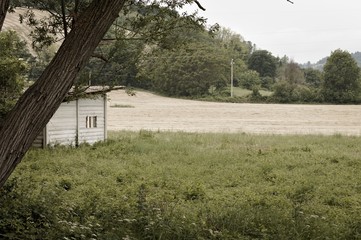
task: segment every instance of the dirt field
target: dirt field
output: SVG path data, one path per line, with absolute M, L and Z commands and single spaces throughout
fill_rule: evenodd
M 25 23 L 21 24 L 19 21 L 19 14 L 25 14 L 27 10 L 26 8 L 16 8 L 16 12 L 8 13 L 5 19 L 4 26 L 4 30 L 12 30 L 17 32 L 22 40 L 26 41 L 29 50 L 31 54 L 35 56 L 36 54 L 34 50 L 33 50 L 31 46 L 32 42 L 32 39 L 30 35 L 31 30 L 32 29 L 25 24 Z M 48 13 L 37 10 L 33 10 L 37 17 L 40 18 L 45 17 Z
M 108 130 L 133 130 L 137 131 L 142 129 L 147 130 L 198 132 L 240 132 L 261 134 L 321 134 L 328 135 L 332 134 L 355 135 L 361 136 L 361 105 L 292 105 L 270 104 L 243 104 L 221 103 L 206 102 L 168 98 L 162 97 L 144 92 L 137 92 L 136 96 L 129 96 L 123 91 L 114 91 L 108 95 L 110 98 L 108 112 Z

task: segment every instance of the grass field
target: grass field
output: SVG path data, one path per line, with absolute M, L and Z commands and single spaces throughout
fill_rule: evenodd
M 361 137 L 327 136 L 279 136 L 267 135 L 178 133 L 141 131 L 137 132 L 111 132 L 109 141 L 91 146 L 84 145 L 76 149 L 59 147 L 51 149 L 30 151 L 10 179 L 0 195 L 0 239 L 7 239 L 290 239 L 361 239 Z

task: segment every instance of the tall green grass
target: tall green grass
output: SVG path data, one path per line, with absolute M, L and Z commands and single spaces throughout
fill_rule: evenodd
M 265 135 L 174 133 L 141 131 L 137 132 L 111 132 L 109 141 L 91 146 L 84 145 L 76 149 L 62 147 L 43 150 L 31 150 L 7 183 L 0 196 L 0 239 L 361 239 L 361 138 L 339 136 L 279 136 Z

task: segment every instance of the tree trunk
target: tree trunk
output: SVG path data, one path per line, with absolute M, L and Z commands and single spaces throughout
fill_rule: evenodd
M 0 31 L 1 31 L 3 26 L 6 15 L 9 8 L 9 6 L 10 0 L 0 0 Z
M 106 32 L 117 17 L 124 4 L 128 0 L 94 0 L 84 12 L 80 14 L 75 25 L 64 41 L 54 58 L 44 71 L 38 80 L 22 95 L 14 108 L 8 115 L 0 132 L 0 189 L 3 185 L 32 144 L 35 138 L 46 125 L 59 106 L 74 83 L 77 74 L 88 60 Z

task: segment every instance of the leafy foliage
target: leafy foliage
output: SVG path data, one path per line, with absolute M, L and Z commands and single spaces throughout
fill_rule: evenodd
M 104 85 L 113 86 L 118 85 L 140 87 L 137 83 L 135 78 L 138 71 L 137 64 L 139 59 L 142 55 L 142 52 L 145 46 L 143 42 L 125 40 L 119 39 L 99 47 L 98 48 L 93 55 L 94 56 L 89 62 L 78 78 L 77 84 L 82 85 Z
M 322 84 L 323 79 L 322 78 L 322 72 L 318 70 L 310 68 L 306 68 L 308 69 L 304 69 L 304 75 L 307 86 L 308 85 L 315 88 L 320 88 Z
M 186 5 L 191 3 L 191 1 L 181 0 L 177 1 L 163 0 L 153 1 L 149 0 L 137 1 L 128 1 L 122 10 L 118 19 L 105 38 L 118 39 L 135 39 L 144 41 L 148 43 L 161 43 L 163 47 L 167 46 L 171 47 L 175 41 L 180 41 L 181 34 L 176 30 L 185 26 L 189 26 L 190 24 L 202 26 L 205 24 L 205 19 L 197 16 L 197 13 L 189 14 L 180 14 L 180 9 Z M 14 7 L 26 7 L 30 9 L 20 16 L 20 20 L 33 28 L 31 35 L 33 38 L 33 47 L 37 49 L 41 49 L 63 39 L 76 23 L 78 15 L 90 4 L 89 0 L 64 1 L 65 5 L 63 10 L 59 1 L 50 0 L 30 1 L 17 0 L 12 3 Z M 50 13 L 39 19 L 32 9 L 37 9 L 43 11 Z
M 203 29 L 184 32 L 185 28 L 183 31 L 188 37 L 186 43 L 171 51 L 160 47 L 154 48 L 150 55 L 151 57 L 145 59 L 140 66 L 141 71 L 139 75 L 140 81 L 146 82 L 150 82 L 153 90 L 169 95 L 180 96 L 203 96 L 209 94 L 223 94 L 224 88 L 229 80 L 230 70 L 229 65 L 232 58 L 234 61 L 234 80 L 235 86 L 242 84 L 240 80 L 250 82 L 255 80 L 252 74 L 250 79 L 246 76 L 247 66 L 244 59 L 247 58 L 252 47 L 250 43 L 243 40 L 241 36 L 225 28 L 220 28 L 210 34 Z M 245 84 L 251 85 L 254 83 L 246 83 Z
M 245 62 L 246 62 L 253 49 L 252 43 L 248 41 L 245 41 L 243 37 L 241 35 L 234 32 L 230 29 L 224 27 L 220 27 L 217 31 L 214 32 L 214 39 L 218 41 L 220 45 L 220 47 L 224 48 L 228 53 L 229 57 L 235 61 L 236 65 L 239 64 L 243 64 L 239 61 L 241 60 Z
M 270 99 L 275 102 L 286 103 L 313 103 L 322 101 L 319 91 L 319 87 L 321 83 L 321 74 L 319 71 L 311 69 L 302 69 L 298 64 L 291 60 L 285 57 L 286 58 L 281 59 L 279 66 L 277 70 L 277 82 L 273 86 L 274 93 Z
M 261 81 L 259 75 L 259 73 L 253 70 L 247 70 L 243 72 L 239 75 L 239 81 L 241 86 L 245 88 L 250 90 L 252 89 L 256 86 L 261 85 Z
M 139 72 L 140 63 L 154 48 L 159 49 L 172 50 L 188 41 L 190 32 L 203 31 L 204 19 L 199 18 L 194 14 L 189 15 L 185 14 L 181 15 L 174 9 L 183 5 L 182 1 L 174 2 L 174 7 L 169 1 L 149 2 L 134 1 L 123 10 L 124 14 L 119 17 L 108 32 L 102 44 L 97 50 L 78 80 L 78 84 L 87 84 L 90 82 L 94 85 L 123 85 L 144 88 L 146 89 L 152 87 L 150 83 L 136 78 Z M 168 2 L 162 6 L 161 2 Z
M 154 89 L 167 95 L 180 96 L 197 96 L 208 94 L 210 87 L 214 86 L 218 89 L 220 89 L 226 85 L 227 56 L 211 42 L 207 44 L 203 43 L 192 42 L 179 49 L 173 51 L 165 50 L 161 50 L 153 53 L 143 64 L 140 77 L 150 80 Z
M 301 69 L 299 65 L 293 61 L 292 60 L 290 61 L 282 62 L 282 63 L 278 70 L 277 76 L 280 80 L 284 80 L 291 84 L 295 84 L 304 85 L 305 83 L 305 77 L 303 69 Z
M 10 111 L 23 91 L 25 83 L 24 75 L 26 71 L 27 66 L 25 60 L 29 57 L 29 53 L 27 52 L 25 43 L 21 41 L 17 34 L 13 31 L 9 31 L 5 32 L 0 32 L 0 126 L 8 111 Z
M 260 75 L 262 77 L 269 77 L 273 78 L 276 76 L 277 62 L 275 57 L 269 52 L 265 50 L 255 50 L 251 55 L 248 60 L 248 65 L 250 69 L 257 71 Z
M 335 50 L 328 59 L 324 67 L 324 81 L 322 89 L 323 94 L 326 101 L 336 103 L 343 103 L 356 102 L 360 101 L 360 70 L 356 62 L 352 57 L 350 53 L 340 50 Z
M 319 96 L 319 92 L 315 89 L 302 84 L 292 84 L 286 81 L 282 80 L 281 80 L 274 85 L 274 91 L 271 100 L 282 103 L 309 103 L 320 102 L 321 100 Z
M 139 70 L 139 60 L 149 53 L 150 49 L 155 48 L 170 50 L 188 41 L 188 36 L 190 31 L 204 31 L 205 19 L 198 17 L 196 13 L 182 13 L 180 9 L 186 5 L 192 3 L 189 1 L 175 1 L 161 0 L 159 1 L 128 1 L 122 11 L 120 15 L 106 35 L 104 40 L 98 48 L 85 68 L 79 75 L 76 83 L 78 86 L 91 84 L 94 85 L 122 85 L 145 88 L 150 88 L 150 83 L 145 81 L 140 81 L 137 77 Z M 83 0 L 71 1 L 65 1 L 65 9 L 62 9 L 58 1 L 25 1 L 19 0 L 13 2 L 14 7 L 21 6 L 25 6 L 30 8 L 25 14 L 21 15 L 21 21 L 32 27 L 33 47 L 38 50 L 43 49 L 55 42 L 62 39 L 66 34 L 76 23 L 77 19 L 77 15 L 81 13 L 84 8 L 88 6 L 90 1 Z M 45 65 L 47 56 L 42 55 L 43 61 L 39 58 L 34 62 L 30 77 L 32 79 L 37 77 Z M 39 20 L 32 10 L 33 8 L 48 12 L 49 14 Z M 218 28 L 210 27 L 210 32 Z M 66 26 L 67 30 L 63 28 Z

